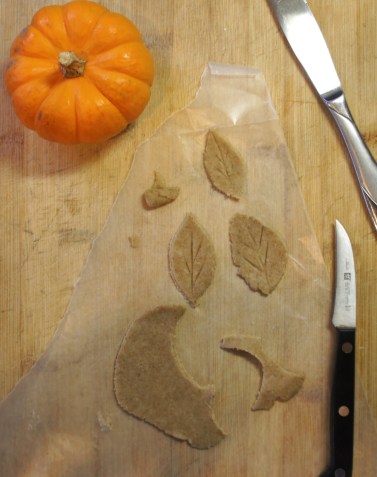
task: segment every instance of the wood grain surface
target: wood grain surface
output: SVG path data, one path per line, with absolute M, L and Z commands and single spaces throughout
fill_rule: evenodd
M 263 72 L 282 125 L 306 203 L 329 273 L 333 278 L 334 254 L 334 221 L 338 218 L 347 229 L 354 247 L 358 282 L 357 374 L 362 381 L 373 416 L 377 419 L 377 293 L 376 238 L 361 199 L 345 148 L 338 133 L 292 55 L 269 10 L 266 0 L 179 0 L 102 0 L 100 3 L 131 18 L 141 30 L 155 60 L 156 75 L 151 102 L 143 114 L 126 132 L 102 145 L 68 147 L 46 142 L 22 126 L 16 117 L 2 81 L 0 87 L 0 281 L 0 399 L 6 396 L 43 353 L 67 307 L 72 291 L 94 239 L 101 230 L 116 196 L 129 170 L 136 147 L 153 133 L 170 114 L 184 107 L 194 98 L 203 70 L 208 61 L 257 67 Z M 325 36 L 344 87 L 351 110 L 372 152 L 377 156 L 377 4 L 368 0 L 312 0 L 311 7 Z M 37 9 L 50 3 L 46 0 L 3 0 L 0 5 L 1 65 L 2 76 L 12 40 L 29 21 Z

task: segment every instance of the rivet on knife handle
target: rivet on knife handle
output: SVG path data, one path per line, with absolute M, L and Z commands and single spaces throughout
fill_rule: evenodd
M 367 209 L 373 223 L 376 233 L 377 231 L 377 164 L 365 143 L 350 113 L 343 90 L 329 51 L 323 36 L 306 0 L 268 0 L 273 11 L 293 51 L 303 67 L 317 92 L 328 108 L 341 132 L 351 158 Z

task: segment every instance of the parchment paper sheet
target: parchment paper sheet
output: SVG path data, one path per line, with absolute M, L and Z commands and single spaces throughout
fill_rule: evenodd
M 271 103 L 264 79 L 258 70 L 209 64 L 203 75 L 197 97 L 187 108 L 175 114 L 137 150 L 131 170 L 112 209 L 104 229 L 95 242 L 74 292 L 65 317 L 45 354 L 0 406 L 0 477 L 168 477 L 172 476 L 241 477 L 280 477 L 317 476 L 324 467 L 328 456 L 328 405 L 332 350 L 331 315 L 331 291 L 321 254 L 308 218 L 277 115 Z M 113 366 L 120 343 L 130 324 L 144 313 L 157 305 L 180 304 L 188 308 L 177 330 L 176 351 L 186 369 L 199 384 L 215 386 L 214 414 L 227 436 L 218 446 L 206 451 L 195 450 L 122 411 L 117 404 L 113 392 Z M 228 220 L 236 213 L 252 215 L 278 233 L 289 251 L 288 270 L 277 288 L 268 298 L 251 292 L 232 264 L 228 236 Z M 215 280 L 194 310 L 188 305 L 169 277 L 167 256 L 169 243 L 187 213 L 192 213 L 213 240 L 217 257 Z M 288 403 L 277 403 L 269 412 L 250 412 L 260 381 L 257 367 L 244 359 L 219 349 L 221 337 L 236 333 L 251 334 L 261 337 L 270 356 L 285 367 L 307 373 L 303 390 Z M 226 198 L 212 188 L 203 169 L 202 156 L 206 134 L 209 128 L 216 128 L 247 161 L 247 193 L 239 202 Z M 360 476 L 369 476 L 375 465 L 375 431 L 363 393 L 359 386 L 356 464 Z M 175 202 L 156 210 L 147 210 L 142 206 L 141 194 L 153 184 L 154 171 L 159 171 L 168 185 L 180 187 L 181 192 Z

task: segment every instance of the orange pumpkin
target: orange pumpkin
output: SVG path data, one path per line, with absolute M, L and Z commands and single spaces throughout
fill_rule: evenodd
M 35 14 L 30 25 L 16 38 L 11 48 L 10 58 L 5 75 L 5 82 L 16 113 L 24 125 L 34 130 L 45 139 L 67 144 L 103 142 L 117 134 L 139 116 L 149 101 L 154 72 L 151 54 L 142 41 L 141 34 L 131 21 L 122 15 L 111 12 L 93 1 L 73 1 L 62 6 L 46 6 Z

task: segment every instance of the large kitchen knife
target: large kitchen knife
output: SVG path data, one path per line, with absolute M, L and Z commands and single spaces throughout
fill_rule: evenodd
M 354 121 L 346 101 L 344 93 L 327 46 L 319 27 L 308 5 L 306 0 L 268 0 L 273 11 L 293 51 L 303 67 L 316 90 L 334 119 L 341 133 L 346 145 L 370 216 L 377 233 L 377 164 L 364 141 Z
M 356 281 L 353 254 L 350 240 L 343 226 L 337 220 L 336 225 L 336 289 L 332 321 L 337 333 L 336 360 L 334 373 L 331 406 L 331 458 L 330 465 L 321 477 L 352 477 L 353 454 L 354 404 L 355 365 L 355 340 L 356 318 Z

